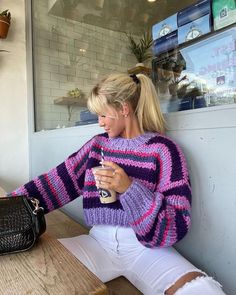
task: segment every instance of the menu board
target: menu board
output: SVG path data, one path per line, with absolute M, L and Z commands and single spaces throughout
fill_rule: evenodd
M 152 29 L 152 34 L 154 42 L 153 51 L 154 55 L 157 56 L 165 51 L 169 51 L 175 49 L 179 45 L 186 42 L 197 38 L 211 31 L 211 11 L 210 0 L 201 0 L 195 4 L 187 7 L 184 9 L 173 15 L 154 25 Z
M 172 33 L 172 32 L 177 30 L 177 13 L 173 15 L 156 24 L 152 27 L 152 34 L 153 40 L 155 40 L 162 37 L 167 35 L 168 34 Z
M 154 39 L 153 46 L 153 52 L 154 56 L 157 56 L 162 53 L 165 52 L 169 51 L 177 47 L 178 45 L 178 32 L 177 30 L 173 31 L 173 32 L 155 40 Z
M 178 23 L 178 27 L 180 27 L 186 24 L 196 20 L 200 18 L 205 15 L 209 15 L 211 12 L 210 0 L 204 0 L 197 2 L 197 3 L 187 7 L 182 10 L 178 12 L 177 23 Z
M 178 28 L 178 44 L 182 44 L 183 43 L 197 38 L 201 36 L 210 32 L 211 30 L 210 23 L 211 21 L 210 16 L 209 14 L 204 16 L 186 24 Z
M 212 5 L 214 24 L 214 29 L 217 30 L 224 27 L 234 23 L 236 22 L 236 0 L 214 0 L 212 1 Z

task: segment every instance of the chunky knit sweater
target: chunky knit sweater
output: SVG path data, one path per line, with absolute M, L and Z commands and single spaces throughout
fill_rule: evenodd
M 55 168 L 31 181 L 12 192 L 11 195 L 25 195 L 38 198 L 46 213 L 62 206 L 83 194 L 83 207 L 85 219 L 88 225 L 104 224 L 111 225 L 118 225 L 126 227 L 132 227 L 139 241 L 147 247 L 163 247 L 172 245 L 184 237 L 190 226 L 191 191 L 188 173 L 184 156 L 177 144 L 167 137 L 154 133 L 149 132 L 132 139 L 116 138 L 108 138 L 106 133 L 95 136 L 80 149 Z M 101 148 L 103 148 L 105 160 L 114 162 L 124 169 L 131 179 L 132 183 L 125 193 L 118 194 L 118 199 L 115 203 L 107 204 L 100 203 L 99 196 L 92 171 L 93 167 L 98 166 L 101 159 Z

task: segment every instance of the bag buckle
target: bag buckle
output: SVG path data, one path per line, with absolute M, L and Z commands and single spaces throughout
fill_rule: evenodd
M 37 212 L 41 210 L 44 210 L 44 208 L 39 206 L 39 200 L 35 198 L 32 198 L 30 199 L 34 207 L 33 214 L 36 215 L 37 215 Z

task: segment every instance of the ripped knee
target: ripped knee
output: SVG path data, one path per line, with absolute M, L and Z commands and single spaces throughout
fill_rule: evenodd
M 226 295 L 222 289 L 222 287 L 219 282 L 218 282 L 211 277 L 207 276 L 205 273 L 197 272 L 191 272 L 183 276 L 172 286 L 164 293 L 167 295 L 181 295 L 198 294 L 219 295 Z
M 182 287 L 188 282 L 190 282 L 198 277 L 206 276 L 205 275 L 205 274 L 200 272 L 196 272 L 190 272 L 184 275 L 180 278 L 169 288 L 165 291 L 165 295 L 174 295 L 176 291 Z

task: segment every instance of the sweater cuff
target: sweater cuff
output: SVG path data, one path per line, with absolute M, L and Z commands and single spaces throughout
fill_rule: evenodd
M 124 209 L 130 213 L 134 219 L 138 216 L 133 216 L 141 212 L 145 212 L 154 200 L 154 196 L 152 192 L 147 188 L 139 182 L 137 180 L 133 180 L 132 184 L 130 186 L 127 191 L 120 195 L 120 201 Z

